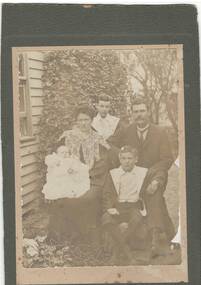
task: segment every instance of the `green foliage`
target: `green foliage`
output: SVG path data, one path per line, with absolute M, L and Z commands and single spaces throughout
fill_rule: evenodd
M 126 100 L 125 93 L 127 89 L 127 72 L 115 51 L 107 50 L 81 50 L 70 49 L 62 51 L 55 51 L 47 53 L 45 57 L 44 70 L 44 74 L 42 78 L 44 94 L 44 106 L 40 121 L 39 137 L 40 141 L 39 162 L 42 169 L 44 168 L 43 161 L 46 154 L 52 152 L 58 143 L 58 139 L 64 130 L 71 128 L 73 120 L 73 114 L 76 107 L 81 104 L 86 103 L 90 106 L 94 106 L 98 96 L 102 93 L 108 94 L 112 99 L 112 113 L 117 115 L 126 114 Z

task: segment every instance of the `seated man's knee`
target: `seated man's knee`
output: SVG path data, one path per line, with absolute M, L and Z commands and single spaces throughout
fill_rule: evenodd
M 133 227 L 131 228 L 134 228 L 138 226 L 141 221 L 142 223 L 143 217 L 140 212 L 141 211 L 137 210 L 135 212 L 134 210 L 130 218 L 129 225 Z
M 155 205 L 157 205 L 161 203 L 164 198 L 163 197 L 163 193 L 159 190 L 158 190 L 153 194 L 148 194 L 147 192 L 144 198 L 144 200 L 147 206 L 148 205 L 155 207 Z
M 122 233 L 126 232 L 128 229 L 128 225 L 129 227 L 128 223 L 124 222 L 119 224 L 119 228 L 121 232 Z

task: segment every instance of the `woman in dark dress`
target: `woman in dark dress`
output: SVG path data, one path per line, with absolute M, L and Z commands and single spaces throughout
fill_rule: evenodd
M 117 166 L 118 164 L 118 158 L 116 149 L 110 147 L 104 139 L 95 131 L 91 127 L 92 120 L 94 116 L 93 110 L 86 106 L 78 108 L 75 114 L 75 128 L 70 131 L 65 131 L 59 139 L 64 139 L 66 147 L 71 148 L 74 155 L 78 156 L 80 160 L 88 166 L 90 182 L 90 189 L 83 196 L 76 198 L 68 198 L 68 197 L 56 200 L 50 204 L 50 212 L 49 235 L 59 237 L 60 239 L 65 238 L 65 233 L 68 229 L 66 222 L 70 222 L 80 233 L 84 234 L 96 228 L 100 225 L 101 210 L 102 194 L 102 190 L 105 178 L 109 170 Z

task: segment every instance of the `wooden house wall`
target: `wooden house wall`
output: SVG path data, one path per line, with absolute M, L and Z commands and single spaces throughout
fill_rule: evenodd
M 27 83 L 28 93 L 30 97 L 32 130 L 32 137 L 25 141 L 22 140 L 20 145 L 21 151 L 21 182 L 22 204 L 23 214 L 33 209 L 34 205 L 34 202 L 38 197 L 41 189 L 39 187 L 39 177 L 40 173 L 38 171 L 36 154 L 38 150 L 39 146 L 38 135 L 38 125 L 43 106 L 43 97 L 42 82 L 41 78 L 43 73 L 43 53 L 39 52 L 29 52 L 26 54 L 27 70 Z

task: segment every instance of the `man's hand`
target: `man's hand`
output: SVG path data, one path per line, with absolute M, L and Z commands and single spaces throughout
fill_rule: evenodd
M 117 209 L 115 208 L 111 208 L 106 211 L 111 215 L 119 215 L 119 213 Z
M 149 185 L 147 188 L 147 190 L 146 190 L 148 194 L 152 195 L 157 191 L 159 184 L 160 183 L 156 180 L 153 180 Z

